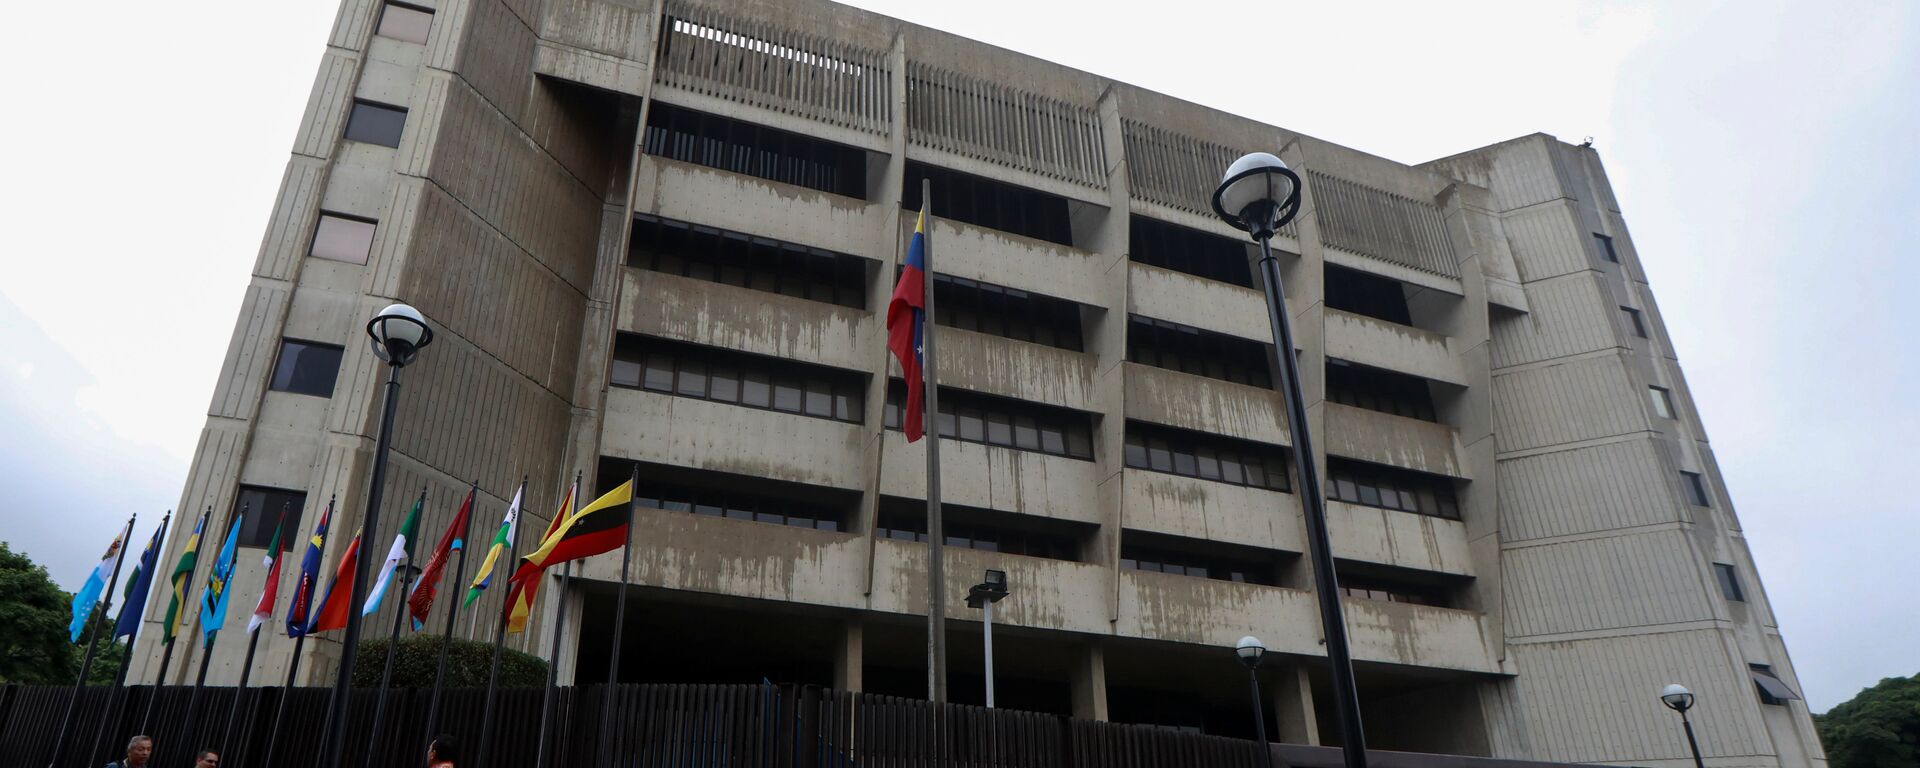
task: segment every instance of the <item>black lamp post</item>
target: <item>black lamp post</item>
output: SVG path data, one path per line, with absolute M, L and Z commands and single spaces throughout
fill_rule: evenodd
M 1686 688 L 1678 684 L 1670 684 L 1663 689 L 1660 698 L 1665 705 L 1678 713 L 1682 719 L 1684 731 L 1697 768 L 1705 768 L 1696 738 L 1686 713 L 1695 704 L 1695 695 Z
M 1270 238 L 1296 215 L 1300 200 L 1300 178 L 1273 154 L 1256 152 L 1237 159 L 1227 170 L 1211 201 L 1215 212 L 1230 225 L 1248 232 L 1261 248 L 1260 268 L 1282 390 L 1288 406 L 1288 423 L 1301 484 L 1300 494 L 1329 663 L 1345 768 L 1365 768 L 1367 763 L 1364 737 L 1339 589 L 1326 523 L 1325 503 L 1307 422 L 1307 414 L 1278 265 L 1270 246 Z
M 382 417 L 378 433 L 361 536 L 362 545 L 375 540 L 393 424 L 396 411 L 400 369 L 413 361 L 418 351 L 432 342 L 433 333 L 420 312 L 405 304 L 396 303 L 380 311 L 366 326 L 374 354 L 389 365 Z M 339 668 L 327 718 L 321 766 L 341 766 L 347 729 L 346 720 L 353 668 L 362 621 L 361 610 L 367 596 L 370 559 L 365 550 L 358 556 Z
M 984 663 L 986 707 L 990 709 L 995 707 L 995 685 L 993 667 L 994 659 L 992 641 L 992 616 L 993 604 L 1009 595 L 1006 573 L 1000 570 L 985 570 L 982 582 L 970 587 L 966 603 L 971 607 L 983 610 L 984 634 Z
M 1272 768 L 1272 749 L 1268 741 L 1265 729 L 1264 710 L 1257 672 L 1266 650 L 1260 640 L 1252 636 L 1244 636 L 1236 644 L 1235 653 L 1248 669 L 1252 697 L 1254 718 L 1256 729 L 1256 744 L 1260 757 L 1255 768 Z

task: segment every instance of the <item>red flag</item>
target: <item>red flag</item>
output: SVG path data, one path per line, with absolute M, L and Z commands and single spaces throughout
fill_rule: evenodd
M 530 616 L 540 581 L 537 572 L 534 578 L 520 579 L 509 577 L 509 589 L 508 598 L 503 605 L 503 612 L 508 616 L 508 631 L 514 633 L 522 632 Z M 578 489 L 578 478 L 575 483 L 571 485 L 541 538 L 541 544 L 552 538 L 574 512 L 573 501 Z
M 924 360 L 925 306 L 925 210 L 919 216 L 902 271 L 886 312 L 887 346 L 901 366 L 908 390 L 901 426 L 908 442 L 918 441 L 923 435 L 925 387 L 923 369 Z
M 407 600 L 414 629 L 419 630 L 428 618 L 437 589 L 437 582 L 453 550 L 461 549 L 465 546 L 462 538 L 474 499 L 474 492 L 472 488 L 434 550 Z
M 344 628 L 350 614 L 354 609 L 352 594 L 354 587 L 358 551 L 361 543 L 361 536 L 357 533 L 344 554 L 336 572 L 336 576 L 315 616 L 310 632 L 318 632 Z

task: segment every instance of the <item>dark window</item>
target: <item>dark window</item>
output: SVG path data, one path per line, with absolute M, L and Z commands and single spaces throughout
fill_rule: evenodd
M 941 437 L 1088 460 L 1092 460 L 1090 416 L 1070 409 L 942 387 L 939 391 L 940 418 L 938 422 Z M 895 379 L 890 382 L 884 417 L 885 428 L 898 429 L 906 397 L 905 382 Z M 1039 441 L 1035 447 L 1027 447 L 1018 440 L 1015 425 L 1031 425 Z
M 1340 592 L 1345 597 L 1441 607 L 1448 607 L 1447 591 L 1444 587 L 1376 577 L 1342 574 L 1338 576 Z
M 656 103 L 650 110 L 644 140 L 645 153 L 855 198 L 866 198 L 867 160 L 865 151 L 798 134 L 669 105 Z
M 1329 307 L 1402 325 L 1412 325 L 1404 289 L 1400 281 L 1329 264 L 1325 268 L 1325 303 Z
M 1234 336 L 1131 314 L 1127 334 L 1128 360 L 1137 363 L 1262 388 L 1270 388 L 1269 362 L 1270 345 Z
M 1277 587 L 1278 555 L 1255 549 L 1197 540 L 1127 531 L 1123 533 L 1120 565 L 1121 569 L 1147 571 Z
M 1642 314 L 1639 310 L 1629 307 L 1623 306 L 1619 308 L 1627 316 L 1630 327 L 1635 336 L 1641 338 L 1648 338 L 1648 333 L 1643 320 Z
M 628 262 L 630 266 L 860 309 L 866 306 L 868 259 L 724 230 L 642 215 L 635 215 L 630 241 Z
M 1430 391 L 1426 380 L 1404 374 L 1353 364 L 1337 359 L 1329 359 L 1327 366 L 1327 399 L 1341 404 L 1428 421 L 1437 421 Z
M 1284 492 L 1290 491 L 1287 451 L 1280 447 L 1220 436 L 1137 422 L 1128 422 L 1125 438 L 1125 466 Z
M 1452 480 L 1445 477 L 1329 456 L 1327 466 L 1328 478 L 1327 497 L 1350 503 L 1459 520 L 1461 515 Z
M 684 512 L 713 517 L 720 517 L 819 530 L 838 531 L 845 529 L 845 511 L 835 505 L 795 500 L 784 495 L 659 482 L 644 478 L 635 488 L 634 497 L 636 506 Z
M 1784 705 L 1789 701 L 1801 698 L 1774 673 L 1769 665 L 1749 664 L 1751 676 L 1755 684 L 1758 697 L 1764 705 Z
M 984 178 L 908 161 L 902 207 L 910 211 L 920 211 L 923 179 L 931 181 L 933 204 L 932 216 L 951 219 L 1005 232 L 1069 246 L 1073 245 L 1067 199 L 1058 196 Z
M 1092 527 L 1024 515 L 943 504 L 943 524 L 946 545 L 973 549 L 1070 561 L 1079 561 L 1079 541 L 1090 532 L 1078 529 Z M 882 502 L 875 534 L 878 538 L 917 542 L 927 542 L 925 501 L 885 497 Z
M 397 148 L 400 143 L 407 114 L 407 109 L 372 102 L 355 100 L 346 127 L 345 136 L 346 140 L 376 144 Z
M 310 256 L 356 264 L 365 264 L 368 259 L 377 224 L 374 220 L 322 212 L 317 223 Z
M 1680 473 L 1689 502 L 1694 506 L 1707 507 L 1711 506 L 1709 496 L 1701 474 L 1682 470 Z
M 427 40 L 433 20 L 433 12 L 426 9 L 388 2 L 383 8 L 376 34 L 409 42 L 424 44 Z
M 940 325 L 959 328 L 1076 351 L 1083 351 L 1079 305 L 1073 302 L 982 282 L 940 274 L 934 276 L 936 322 Z
M 1606 235 L 1596 233 L 1593 235 L 1604 259 L 1610 262 L 1618 263 L 1619 259 L 1612 238 Z
M 613 386 L 644 389 L 694 398 L 849 422 L 862 421 L 866 375 L 845 370 L 638 335 L 622 333 L 617 340 L 610 381 Z
M 339 346 L 283 338 L 270 389 L 322 397 L 331 397 L 344 349 Z
M 1255 287 L 1246 245 L 1239 241 L 1139 216 L 1130 216 L 1130 260 L 1204 278 L 1249 288 Z
M 1745 602 L 1744 595 L 1737 572 L 1732 565 L 1723 563 L 1714 563 L 1713 566 L 1718 583 L 1723 596 L 1726 600 Z
M 1649 386 L 1649 396 L 1654 410 L 1661 418 L 1668 419 L 1676 418 L 1670 390 L 1657 386 Z
M 281 533 L 280 551 L 292 551 L 296 541 L 304 541 L 300 527 L 305 500 L 304 493 L 289 490 L 241 485 L 234 507 L 236 514 L 244 507 L 246 516 L 241 525 L 237 542 L 239 546 L 266 549 L 272 542 L 276 527 L 282 524 L 284 511 L 284 528 Z M 209 532 L 204 540 L 213 540 L 214 533 Z M 224 530 L 219 535 L 224 538 Z

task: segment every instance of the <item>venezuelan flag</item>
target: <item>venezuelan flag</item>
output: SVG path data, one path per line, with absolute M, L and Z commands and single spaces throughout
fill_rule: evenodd
M 886 325 L 888 332 L 887 346 L 901 365 L 908 389 L 906 408 L 900 424 L 909 443 L 923 437 L 925 389 L 924 373 L 925 291 L 926 210 L 922 209 L 918 216 L 904 266 L 887 310 Z

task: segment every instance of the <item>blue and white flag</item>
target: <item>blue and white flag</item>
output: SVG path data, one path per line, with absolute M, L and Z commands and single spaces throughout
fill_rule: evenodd
M 226 611 L 237 551 L 237 540 L 246 512 L 244 507 L 230 524 L 227 537 L 215 561 L 203 594 L 200 622 L 205 645 L 212 645 L 217 633 L 225 624 Z
M 79 590 L 74 595 L 72 605 L 72 618 L 70 624 L 70 642 L 78 643 L 88 619 L 96 606 L 123 554 L 125 542 L 131 530 L 131 520 L 128 525 L 118 534 Z

